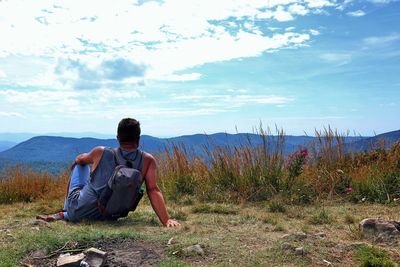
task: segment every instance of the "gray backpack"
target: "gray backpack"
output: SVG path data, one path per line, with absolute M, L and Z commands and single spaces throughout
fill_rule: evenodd
M 132 161 L 125 159 L 122 154 L 122 152 L 119 148 L 112 150 L 115 156 L 116 162 L 116 166 L 108 181 L 107 186 L 102 190 L 98 199 L 98 207 L 104 219 L 117 219 L 121 217 L 126 217 L 130 211 L 134 211 L 136 208 L 143 195 L 144 191 L 141 187 L 143 178 L 141 173 L 143 157 L 143 151 L 138 150 L 135 159 Z

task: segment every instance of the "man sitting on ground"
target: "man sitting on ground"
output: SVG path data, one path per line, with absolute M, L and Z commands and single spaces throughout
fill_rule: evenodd
M 119 144 L 119 149 L 114 149 L 100 146 L 95 148 L 91 151 L 77 156 L 71 167 L 72 170 L 68 192 L 64 205 L 64 211 L 51 215 L 40 215 L 37 219 L 42 219 L 47 221 L 62 220 L 77 222 L 84 219 L 91 220 L 100 220 L 104 219 L 104 214 L 99 205 L 99 197 L 105 189 L 109 183 L 109 179 L 113 174 L 121 158 L 127 162 L 131 163 L 133 167 L 141 172 L 143 179 L 140 184 L 145 180 L 146 190 L 153 209 L 164 226 L 171 227 L 180 226 L 179 222 L 169 217 L 163 196 L 156 182 L 157 174 L 157 168 L 155 158 L 150 154 L 142 151 L 138 148 L 141 130 L 140 124 L 136 119 L 126 118 L 120 121 L 117 132 L 117 137 Z

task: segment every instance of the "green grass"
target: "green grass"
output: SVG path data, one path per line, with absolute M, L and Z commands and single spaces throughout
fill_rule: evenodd
M 362 245 L 356 249 L 355 255 L 355 259 L 359 262 L 361 267 L 394 267 L 399 265 L 392 261 L 386 252 L 378 248 L 364 245 Z
M 342 218 L 346 213 L 358 218 L 381 216 L 397 220 L 400 213 L 400 206 L 333 204 L 322 207 L 308 206 L 287 206 L 287 213 L 274 213 L 267 211 L 264 204 L 241 205 L 205 204 L 190 206 L 169 206 L 170 215 L 182 216 L 185 220 L 181 228 L 173 229 L 162 227 L 149 204 L 142 203 L 136 212 L 130 214 L 127 218 L 114 222 L 105 222 L 69 224 L 64 222 L 51 223 L 48 227 L 40 227 L 40 231 L 32 230 L 30 222 L 38 211 L 48 211 L 59 205 L 55 203 L 36 202 L 24 204 L 0 205 L 0 229 L 8 229 L 14 238 L 8 237 L 6 231 L 0 231 L 0 266 L 18 266 L 21 259 L 31 252 L 44 249 L 50 254 L 65 245 L 67 241 L 79 247 L 88 247 L 105 240 L 118 240 L 125 237 L 148 245 L 150 250 L 153 246 L 163 251 L 163 257 L 157 266 L 190 266 L 194 265 L 211 266 L 309 266 L 320 265 L 326 259 L 333 262 L 334 266 L 361 266 L 374 266 L 377 259 L 389 266 L 399 260 L 399 255 L 389 250 L 381 254 L 382 247 L 376 245 L 378 252 L 370 252 L 367 248 L 357 249 L 357 246 L 349 246 L 349 249 L 341 250 L 336 249 L 336 244 L 353 244 L 369 241 L 352 234 L 346 221 L 342 219 L 330 224 L 328 231 L 322 224 L 310 224 L 310 217 L 314 215 L 319 219 L 327 217 L 321 214 L 328 213 L 330 218 Z M 186 256 L 178 252 L 194 244 L 206 244 L 205 257 L 197 255 Z M 292 250 L 284 251 L 279 248 L 283 241 L 288 242 L 294 247 L 304 246 L 308 253 L 304 256 L 295 255 Z M 305 230 L 310 238 L 298 240 L 289 236 L 294 233 Z M 326 238 L 311 238 L 312 234 L 323 231 L 327 233 Z M 304 214 L 304 216 L 292 216 L 293 211 Z M 170 245 L 166 244 L 172 237 L 174 242 Z M 282 239 L 283 234 L 290 234 L 286 239 Z M 198 212 L 192 212 L 195 207 Z M 23 212 L 25 216 L 19 216 Z
M 193 207 L 192 210 L 193 213 L 202 213 L 215 214 L 230 215 L 228 214 L 234 215 L 238 214 L 239 211 L 237 207 L 231 205 L 215 204 L 201 204 Z
M 309 221 L 311 224 L 318 225 L 327 224 L 331 224 L 334 220 L 333 216 L 327 208 L 323 207 L 318 209 L 317 209 L 314 214 L 310 217 Z
M 354 224 L 356 222 L 356 218 L 352 215 L 350 214 L 346 214 L 344 218 L 345 223 L 350 224 Z
M 183 211 L 181 210 L 183 209 L 168 209 L 168 212 L 170 216 L 171 217 L 177 220 L 182 221 L 186 221 L 188 217 L 188 214 Z
M 168 258 L 168 259 L 161 262 L 156 266 L 159 267 L 188 267 L 192 265 L 189 265 L 189 264 L 177 259 L 173 258 Z
M 269 211 L 275 213 L 284 213 L 286 212 L 286 208 L 285 205 L 279 202 L 273 201 L 272 200 L 269 204 Z

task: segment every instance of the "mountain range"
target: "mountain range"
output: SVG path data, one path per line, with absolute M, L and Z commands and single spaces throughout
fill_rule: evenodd
M 0 169 L 6 165 L 23 164 L 29 165 L 35 169 L 43 170 L 53 172 L 65 167 L 79 154 L 89 151 L 97 146 L 101 146 L 116 147 L 118 144 L 116 139 L 81 138 L 50 136 L 37 136 L 31 138 L 1 152 L 0 153 Z M 205 156 L 205 148 L 212 150 L 216 147 L 223 146 L 239 147 L 242 145 L 258 146 L 263 144 L 263 138 L 257 134 L 249 134 L 241 133 L 235 134 L 218 133 L 210 135 L 199 134 L 168 138 L 159 138 L 145 135 L 141 136 L 140 144 L 142 149 L 151 153 L 157 153 L 161 152 L 166 148 L 170 148 L 174 144 L 179 146 L 184 145 L 189 152 L 199 156 Z M 375 143 L 379 140 L 384 139 L 387 147 L 400 140 L 400 130 L 371 137 L 345 137 L 345 142 L 348 150 L 368 150 Z M 285 141 L 283 147 L 283 152 L 287 154 L 297 149 L 299 145 L 306 146 L 315 141 L 315 137 L 309 136 L 284 136 Z M 278 138 L 277 136 L 269 136 L 265 139 L 270 145 L 270 149 L 275 149 Z M 8 141 L 0 141 L 0 148 L 13 145 L 15 143 Z

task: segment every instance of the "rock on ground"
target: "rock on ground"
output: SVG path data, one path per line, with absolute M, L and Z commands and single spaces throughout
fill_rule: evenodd
M 297 247 L 299 248 L 295 248 L 295 254 L 298 255 L 304 255 L 305 253 L 305 251 L 303 247 Z
M 281 249 L 283 250 L 287 250 L 292 248 L 292 246 L 287 242 L 285 242 L 281 244 Z
M 363 220 L 359 223 L 359 227 L 363 237 L 366 238 L 374 238 L 378 237 L 381 239 L 388 239 L 396 238 L 400 237 L 400 222 L 394 221 L 389 221 L 381 219 L 369 218 Z
M 105 263 L 107 255 L 107 253 L 98 249 L 94 248 L 91 248 L 85 251 L 86 257 L 85 262 L 91 267 L 101 267 Z
M 60 255 L 58 259 L 57 260 L 57 267 L 79 267 L 81 262 L 85 257 L 85 254 L 81 253 L 80 254 L 74 255 Z
M 303 232 L 296 232 L 298 233 L 294 233 L 294 237 L 297 239 L 301 240 L 307 238 L 307 234 Z
M 196 255 L 204 256 L 205 254 L 205 253 L 202 246 L 199 244 L 195 244 L 197 245 L 194 245 L 187 247 L 182 250 L 183 254 L 187 256 Z

